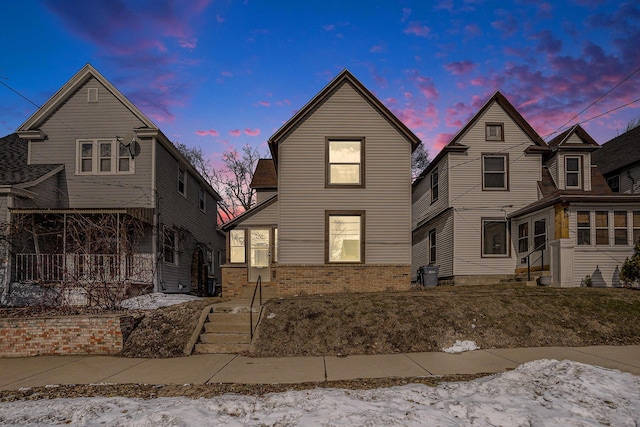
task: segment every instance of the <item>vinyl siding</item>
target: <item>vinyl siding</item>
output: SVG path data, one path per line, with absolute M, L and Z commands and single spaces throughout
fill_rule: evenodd
M 547 165 L 550 173 L 557 187 L 558 187 L 559 180 L 558 171 L 558 156 L 555 156 L 547 162 Z
M 188 292 L 191 279 L 191 264 L 193 251 L 198 246 L 203 245 L 215 251 L 220 249 L 216 232 L 216 203 L 214 198 L 206 192 L 206 212 L 202 212 L 199 207 L 199 191 L 200 185 L 194 176 L 187 172 L 186 198 L 178 192 L 178 160 L 171 155 L 167 149 L 157 143 L 156 147 L 158 208 L 160 225 L 178 229 L 178 261 L 177 265 L 166 264 L 161 261 L 159 268 L 159 278 L 161 290 L 169 292 Z M 162 239 L 158 238 L 158 244 L 162 246 Z M 179 284 L 185 285 L 183 289 L 179 289 Z
M 60 192 L 59 179 L 63 172 L 55 175 L 32 187 L 27 188 L 28 191 L 35 193 L 34 199 L 29 199 L 17 198 L 17 207 L 24 208 L 60 208 L 59 197 L 65 195 Z
M 640 166 L 635 166 L 635 167 L 622 171 L 617 174 L 608 176 L 619 175 L 620 189 L 620 193 L 633 193 L 635 194 L 640 193 Z
M 9 220 L 8 205 L 8 198 L 13 196 L 8 194 L 4 193 L 6 194 L 0 194 L 0 223 L 4 222 L 8 220 Z
M 245 220 L 241 221 L 238 225 L 240 227 L 245 227 L 258 225 L 259 226 L 266 225 L 273 226 L 277 226 L 278 222 L 278 217 L 279 211 L 278 202 L 277 200 L 269 206 L 252 215 Z
M 551 207 L 519 219 L 512 221 L 512 246 L 514 250 L 515 261 L 518 268 L 527 268 L 527 262 L 521 262 L 523 258 L 534 249 L 534 238 L 535 236 L 534 223 L 542 219 L 545 220 L 547 244 L 544 253 L 544 265 L 549 265 L 551 255 L 549 241 L 555 240 L 555 217 L 554 219 L 555 209 Z M 527 223 L 529 227 L 528 244 L 528 248 L 526 252 L 519 252 L 518 234 L 519 226 L 523 223 Z M 540 266 L 542 262 L 542 251 L 537 251 L 531 254 L 531 267 Z
M 91 175 L 76 175 L 76 139 L 85 139 L 125 137 L 132 134 L 134 128 L 143 126 L 142 122 L 95 79 L 91 78 L 66 100 L 40 127 L 50 137 L 44 141 L 35 141 L 30 143 L 30 163 L 35 164 L 64 164 L 69 207 L 75 208 L 138 207 L 153 207 L 151 188 L 151 140 L 140 141 L 140 154 L 135 160 L 135 174 Z M 99 103 L 87 103 L 87 91 L 89 87 L 99 89 Z
M 493 103 L 459 141 L 470 148 L 464 153 L 449 153 L 449 204 L 454 207 L 455 236 L 454 243 L 456 249 L 454 263 L 454 275 L 474 275 L 513 274 L 516 264 L 513 246 L 508 257 L 482 257 L 482 218 L 503 219 L 510 213 L 529 204 L 538 198 L 537 182 L 541 180 L 542 163 L 540 154 L 525 154 L 524 150 L 533 143 L 530 139 L 497 103 Z M 508 154 L 508 191 L 482 191 L 482 154 Z M 485 126 L 487 122 L 504 123 L 504 141 L 485 141 Z M 512 239 L 507 240 L 512 247 Z
M 571 154 L 567 153 L 558 155 L 558 172 L 559 178 L 557 182 L 560 189 L 566 189 L 566 185 L 565 180 L 566 177 L 565 172 L 565 157 L 579 157 L 582 159 L 581 164 L 581 170 L 583 189 L 586 191 L 591 191 L 591 181 L 590 154 L 586 153 L 577 154 Z
M 257 191 L 256 194 L 256 204 L 258 204 L 267 199 L 277 193 L 275 192 L 277 191 L 266 191 L 262 190 L 264 191 Z
M 448 277 L 453 275 L 453 260 L 454 256 L 453 237 L 453 215 L 451 211 L 438 218 L 422 226 L 419 231 L 414 233 L 419 235 L 420 239 L 413 244 L 412 253 L 412 280 L 416 280 L 417 269 L 421 266 L 429 264 L 429 243 L 428 234 L 429 230 L 436 229 L 436 264 L 439 268 L 438 273 L 438 277 Z
M 325 210 L 366 210 L 365 259 L 366 264 L 392 263 L 409 265 L 411 261 L 411 219 L 410 144 L 368 103 L 348 84 L 344 84 L 279 145 L 278 186 L 280 217 L 280 264 L 324 264 L 325 238 Z M 325 137 L 366 137 L 365 148 L 365 178 L 366 188 L 344 189 L 332 188 L 325 189 Z
M 433 172 L 423 178 L 416 186 L 413 190 L 413 197 L 415 201 L 412 205 L 412 228 L 415 228 L 422 220 L 433 217 L 445 209 L 449 206 L 449 196 L 448 185 L 449 181 L 448 164 L 448 158 L 446 155 L 439 163 L 437 167 L 439 176 L 438 185 L 438 198 L 435 202 L 431 203 L 431 176 Z

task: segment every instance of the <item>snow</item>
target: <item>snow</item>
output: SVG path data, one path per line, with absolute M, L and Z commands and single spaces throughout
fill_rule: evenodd
M 182 294 L 151 293 L 125 300 L 121 303 L 121 307 L 127 309 L 147 309 L 149 310 L 196 300 L 201 298 L 192 295 Z
M 453 346 L 446 348 L 442 349 L 443 352 L 450 353 L 459 353 L 469 351 L 478 350 L 479 348 L 474 341 L 464 340 L 465 341 L 456 340 Z
M 590 426 L 597 425 L 634 426 L 640 423 L 640 377 L 625 373 L 570 361 L 538 360 L 523 365 L 512 371 L 468 382 L 448 383 L 435 387 L 414 384 L 398 387 L 368 390 L 316 389 L 269 394 L 261 397 L 228 394 L 211 399 L 165 398 L 146 400 L 123 398 L 88 398 L 23 401 L 0 403 L 0 424 L 47 425 L 57 424 L 88 425 L 127 425 L 150 426 L 203 425 L 248 426 L 257 425 L 373 425 L 440 426 L 463 425 L 527 426 L 534 425 Z

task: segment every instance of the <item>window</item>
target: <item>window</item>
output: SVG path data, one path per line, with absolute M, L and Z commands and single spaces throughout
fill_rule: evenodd
M 627 211 L 614 211 L 614 245 L 628 245 Z
M 279 257 L 278 248 L 278 228 L 274 228 L 274 236 L 273 255 L 273 262 L 278 262 L 278 255 Z
M 432 203 L 438 200 L 438 185 L 439 177 L 438 170 L 436 169 L 432 172 L 431 177 L 431 201 Z
M 435 264 L 436 260 L 436 230 L 434 229 L 429 231 L 429 263 L 431 264 Z
M 508 157 L 507 155 L 495 155 L 483 155 L 482 159 L 483 177 L 483 190 L 508 190 L 508 175 L 507 171 Z
M 178 192 L 181 194 L 186 197 L 186 190 L 187 176 L 186 172 L 183 168 L 179 167 L 178 174 Z
M 565 188 L 581 188 L 581 174 L 580 169 L 581 157 L 570 157 L 566 156 L 565 159 Z
M 339 140 L 327 140 L 327 169 L 326 184 L 329 186 L 364 186 L 364 139 L 359 139 L 349 140 L 341 139 Z
M 239 230 L 230 230 L 230 263 L 246 263 L 245 248 L 245 232 L 244 228 Z
M 87 95 L 87 102 L 91 103 L 95 103 L 98 102 L 98 88 L 88 88 Z
M 205 198 L 205 194 L 206 194 L 203 188 L 200 188 L 199 191 L 199 206 L 200 210 L 204 212 L 206 211 Z
M 269 258 L 269 249 L 270 229 L 250 229 L 250 257 L 251 267 L 268 267 L 270 263 Z
M 503 132 L 503 128 L 504 128 L 502 123 L 486 123 L 486 141 L 504 141 Z
M 214 275 L 214 268 L 215 268 L 213 252 L 211 249 L 207 249 L 206 254 L 208 273 L 209 277 Z
M 178 260 L 177 253 L 177 246 L 178 242 L 176 230 L 168 227 L 163 227 L 163 258 L 165 263 L 177 265 Z
M 528 222 L 519 224 L 518 229 L 518 252 L 523 253 L 528 252 L 529 248 L 528 235 L 529 237 L 529 223 Z
M 595 211 L 596 235 L 596 245 L 609 245 L 608 215 L 608 211 Z
M 546 248 L 546 219 L 542 219 L 534 222 L 534 250 L 540 250 Z
M 619 175 L 617 175 L 611 177 L 607 179 L 607 183 L 609 186 L 612 192 L 619 193 L 620 191 L 620 179 Z
M 361 211 L 357 212 L 326 212 L 326 261 L 330 263 L 360 263 L 364 262 L 364 241 L 365 219 L 364 212 Z
M 115 138 L 111 139 L 89 139 L 77 140 L 77 155 L 76 174 L 106 174 L 133 173 L 133 162 L 127 147 L 122 144 Z
M 633 211 L 633 245 L 637 244 L 640 239 L 640 211 Z
M 503 220 L 482 220 L 483 230 L 482 255 L 486 257 L 505 256 L 509 256 L 507 232 L 507 221 Z
M 590 235 L 591 237 L 590 213 L 589 211 L 577 211 L 577 245 L 591 245 Z

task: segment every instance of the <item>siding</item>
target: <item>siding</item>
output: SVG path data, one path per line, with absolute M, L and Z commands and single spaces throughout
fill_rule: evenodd
M 557 187 L 559 186 L 558 165 L 558 156 L 555 156 L 547 162 L 548 169 Z
M 640 193 L 640 166 L 635 166 L 635 167 L 619 172 L 619 176 L 620 186 L 620 193 L 633 193 L 635 194 Z M 611 176 L 616 176 L 614 175 L 608 175 Z
M 277 191 L 267 191 L 261 190 L 263 191 L 256 191 L 256 204 L 260 203 L 277 193 L 275 192 Z
M 583 154 L 584 153 L 579 154 L 562 154 L 558 155 L 558 172 L 559 178 L 557 182 L 558 188 L 562 189 L 566 189 L 565 178 L 565 157 L 581 157 L 582 159 L 581 165 L 582 169 L 581 171 L 582 175 L 583 183 L 583 187 L 585 191 L 591 191 L 591 169 L 590 162 L 591 162 L 589 153 Z
M 158 208 L 159 216 L 159 223 L 179 230 L 178 237 L 178 266 L 162 263 L 159 267 L 159 278 L 161 290 L 169 292 L 188 292 L 191 279 L 191 264 L 193 251 L 199 244 L 207 247 L 215 251 L 220 249 L 216 233 L 216 202 L 210 194 L 206 193 L 206 213 L 199 210 L 199 200 L 198 191 L 200 187 L 194 176 L 187 172 L 187 179 L 186 198 L 178 192 L 177 181 L 179 164 L 177 160 L 163 147 L 158 143 L 156 147 Z M 178 288 L 180 283 L 185 287 L 181 290 Z M 157 242 L 162 246 L 162 238 Z
M 516 259 L 517 268 L 527 268 L 527 262 L 521 262 L 522 258 L 534 249 L 534 222 L 544 219 L 546 223 L 546 235 L 547 245 L 544 252 L 544 265 L 550 265 L 550 259 L 551 255 L 549 242 L 555 239 L 555 208 L 551 207 L 527 216 L 512 222 L 512 246 L 515 250 L 514 255 Z M 529 226 L 529 237 L 528 241 L 529 245 L 527 251 L 523 253 L 518 252 L 519 245 L 518 242 L 518 231 L 519 225 L 526 222 Z M 542 261 L 541 257 L 542 253 L 539 250 L 531 255 L 531 267 L 540 266 Z
M 135 174 L 99 175 L 76 175 L 76 139 L 84 139 L 124 137 L 131 134 L 134 128 L 144 125 L 141 121 L 103 86 L 95 79 L 91 78 L 73 94 L 41 125 L 41 129 L 49 136 L 49 140 L 31 142 L 30 160 L 32 164 L 64 164 L 69 201 L 69 207 L 76 208 L 137 207 L 153 207 L 151 187 L 151 140 L 140 141 L 141 148 L 140 154 L 135 160 Z M 90 87 L 99 89 L 99 103 L 87 103 L 87 91 Z
M 413 234 L 418 234 L 418 241 L 414 241 L 412 252 L 412 280 L 416 279 L 417 270 L 420 266 L 429 264 L 429 247 L 428 234 L 429 230 L 436 229 L 436 261 L 435 265 L 439 266 L 438 277 L 449 277 L 453 275 L 453 261 L 454 257 L 453 236 L 453 213 L 449 212 L 419 228 L 421 229 Z
M 344 84 L 309 116 L 279 147 L 279 161 L 278 186 L 280 214 L 280 264 L 324 264 L 325 232 L 324 228 L 325 210 L 366 210 L 366 238 L 365 260 L 367 264 L 409 264 L 411 260 L 411 194 L 410 161 L 411 145 L 387 121 L 348 84 Z M 365 188 L 349 189 L 325 188 L 325 137 L 366 137 L 365 148 Z
M 439 163 L 437 167 L 439 176 L 438 187 L 438 199 L 433 203 L 431 203 L 431 174 L 427 175 L 419 182 L 413 190 L 413 197 L 415 201 L 412 205 L 412 228 L 416 227 L 420 221 L 438 214 L 449 206 L 449 193 L 448 188 L 449 180 L 448 165 L 449 161 L 446 155 Z
M 278 218 L 279 210 L 278 201 L 275 201 L 269 206 L 263 209 L 257 213 L 252 215 L 247 219 L 242 221 L 238 226 L 243 227 L 253 226 L 257 225 L 262 226 L 262 225 L 277 226 L 278 222 Z
M 59 198 L 66 196 L 60 193 L 60 188 L 59 177 L 65 172 L 61 172 L 32 187 L 27 188 L 28 191 L 35 193 L 34 199 L 18 198 L 16 199 L 18 202 L 16 207 L 25 208 L 60 208 Z
M 525 154 L 524 150 L 533 143 L 529 138 L 497 103 L 493 103 L 461 139 L 461 143 L 470 146 L 466 153 L 449 153 L 449 202 L 454 208 L 455 235 L 454 244 L 456 249 L 454 263 L 453 275 L 513 274 L 516 264 L 514 250 L 511 246 L 511 256 L 502 258 L 482 258 L 482 218 L 505 218 L 507 214 L 525 206 L 538 199 L 537 181 L 541 180 L 542 163 L 540 154 Z M 507 153 L 509 161 L 509 191 L 482 191 L 482 153 Z M 485 125 L 486 121 L 504 123 L 504 141 L 485 141 Z

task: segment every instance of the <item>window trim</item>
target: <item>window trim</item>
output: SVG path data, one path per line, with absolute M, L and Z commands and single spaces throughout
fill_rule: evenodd
M 547 237 L 546 218 L 539 218 L 539 219 L 533 221 L 533 241 L 534 245 L 533 250 L 538 251 L 542 249 L 546 250 L 547 248 Z M 541 222 L 544 224 L 544 232 L 539 234 L 536 234 L 536 230 L 535 228 L 536 224 Z M 540 237 L 540 236 L 544 236 L 544 245 L 542 245 L 538 246 L 536 240 L 536 239 Z
M 164 225 L 163 228 L 163 264 L 168 265 L 178 266 L 178 245 L 179 243 L 178 238 L 178 234 L 177 230 L 170 226 Z M 173 240 L 173 244 L 171 248 L 170 252 L 167 252 L 168 245 L 167 244 L 167 237 L 172 236 Z M 167 254 L 171 252 L 173 260 L 167 260 Z
M 198 205 L 200 210 L 204 213 L 206 213 L 206 192 L 203 187 L 199 187 L 198 198 Z
M 529 252 L 529 233 L 530 225 L 529 221 L 528 221 L 518 224 L 518 253 L 525 253 Z M 525 246 L 525 250 L 521 250 L 521 242 L 526 242 Z M 521 230 L 526 230 L 526 231 L 525 235 L 521 235 Z
M 437 201 L 439 196 L 439 173 L 438 168 L 435 168 L 431 174 L 430 176 L 431 198 L 431 203 L 433 203 Z
M 632 210 L 631 212 L 632 216 L 631 226 L 632 230 L 632 247 L 636 245 L 640 239 L 640 211 L 636 210 Z M 636 222 L 636 217 L 638 220 L 637 224 Z M 637 240 L 636 238 L 637 235 Z
M 82 138 L 76 139 L 75 168 L 75 175 L 130 175 L 135 173 L 135 159 L 129 159 L 129 168 L 125 171 L 120 171 L 120 159 L 125 156 L 120 156 L 120 146 L 121 142 L 116 138 Z M 110 158 L 111 167 L 109 171 L 101 171 L 101 160 L 108 157 L 101 157 L 101 145 L 110 144 Z M 90 158 L 82 156 L 82 145 L 91 145 L 92 149 L 91 159 L 92 171 L 82 171 L 82 160 Z
M 592 224 L 591 215 L 591 210 L 576 210 L 576 245 L 581 246 L 591 246 L 591 222 Z M 579 230 L 588 230 L 588 241 L 585 243 L 580 243 L 579 235 L 580 236 Z M 588 222 L 588 226 L 580 226 L 579 217 L 581 213 L 583 214 L 587 213 Z
M 595 246 L 610 246 L 611 244 L 609 233 L 609 211 L 597 210 L 594 213 L 594 218 L 595 218 L 594 222 L 596 234 Z M 597 219 L 599 213 L 604 213 L 607 221 L 606 226 L 602 227 L 598 227 Z M 606 237 L 607 235 L 606 243 L 598 243 L 598 230 L 606 230 L 607 232 Z
M 565 189 L 579 189 L 583 188 L 584 173 L 583 171 L 584 167 L 583 162 L 583 156 L 573 155 L 565 155 L 564 158 L 564 179 Z M 578 159 L 578 171 L 573 171 L 569 172 L 567 166 L 567 161 L 570 159 Z M 569 173 L 578 175 L 578 186 L 568 186 L 568 177 Z
M 614 237 L 613 246 L 625 246 L 629 245 L 629 224 L 628 211 L 613 210 L 613 227 Z M 616 227 L 616 214 L 624 214 L 625 223 L 625 227 Z M 616 233 L 616 231 L 625 230 L 625 238 L 624 243 L 618 243 Z
M 509 191 L 509 153 L 481 153 L 482 185 L 482 191 Z M 491 157 L 502 157 L 504 160 L 504 169 L 503 173 L 505 178 L 503 187 L 487 187 L 485 184 L 485 173 L 490 173 L 497 174 L 497 172 L 485 172 L 485 159 Z
M 437 233 L 436 228 L 429 230 L 428 234 L 429 254 L 429 265 L 435 265 L 437 258 Z
M 185 197 L 186 199 L 187 195 L 187 185 L 188 177 L 186 168 L 181 167 L 183 166 L 178 166 L 177 188 L 178 193 Z M 182 183 L 183 191 L 180 191 L 180 186 Z M 183 178 L 180 177 L 182 176 Z
M 365 162 L 365 157 L 366 137 L 325 137 L 325 188 L 366 188 L 365 178 L 366 174 L 365 171 L 366 167 Z M 331 183 L 331 163 L 329 162 L 330 154 L 330 146 L 331 142 L 360 142 L 360 176 L 359 178 L 360 182 L 356 184 L 351 183 L 347 184 Z M 355 164 L 353 163 L 332 163 L 334 164 Z
M 486 122 L 485 125 L 485 141 L 504 141 L 504 123 L 498 122 Z M 499 127 L 500 131 L 500 135 L 497 137 L 490 137 L 489 132 L 489 128 L 491 127 Z
M 502 218 L 486 218 L 482 217 L 481 220 L 481 258 L 511 258 L 510 232 L 509 227 L 509 221 Z M 485 254 L 484 250 L 485 236 L 485 223 L 489 222 L 495 222 L 504 223 L 505 229 L 505 236 L 506 254 Z
M 229 247 L 228 252 L 228 260 L 230 264 L 234 264 L 238 265 L 247 264 L 247 230 L 243 228 L 237 228 L 229 231 L 229 235 L 228 244 Z M 240 247 L 244 248 L 243 252 L 243 261 L 233 261 L 233 253 L 232 249 L 235 247 Z M 242 232 L 243 236 L 243 242 L 242 246 L 238 245 L 232 245 L 232 234 L 235 232 Z
M 336 264 L 340 265 L 351 264 L 365 264 L 366 230 L 366 211 L 362 210 L 326 210 L 325 213 L 325 264 Z M 360 217 L 360 261 L 330 261 L 330 218 L 334 216 L 356 216 Z

